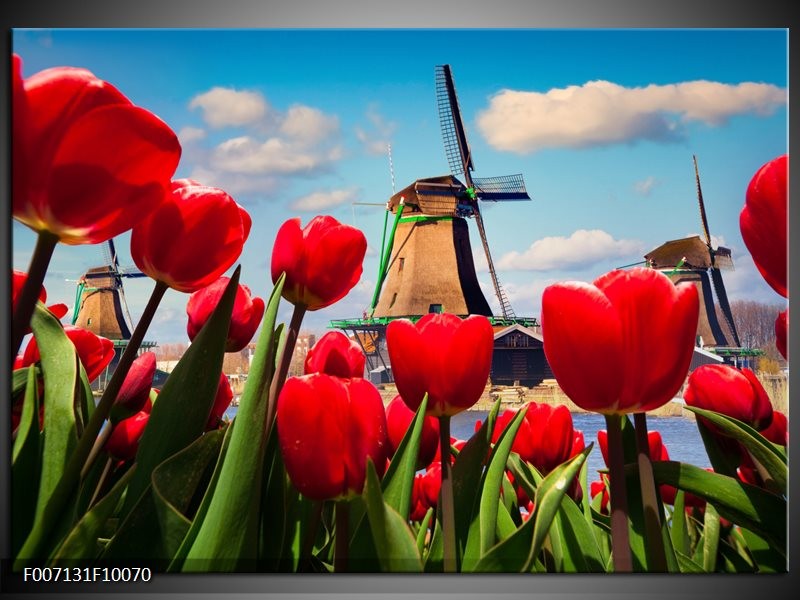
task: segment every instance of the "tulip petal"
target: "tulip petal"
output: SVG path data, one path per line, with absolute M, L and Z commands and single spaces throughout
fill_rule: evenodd
M 620 357 L 624 356 L 623 339 L 619 314 L 605 295 L 595 286 L 580 282 L 566 282 L 549 286 L 543 291 L 541 321 L 545 355 L 558 382 L 564 392 L 571 400 L 584 409 L 605 413 L 614 413 L 617 409 L 623 382 L 623 367 Z

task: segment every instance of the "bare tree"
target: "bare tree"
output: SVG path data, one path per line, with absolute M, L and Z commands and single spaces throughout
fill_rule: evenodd
M 777 317 L 786 307 L 779 304 L 767 304 L 759 302 L 746 300 L 737 300 L 730 303 L 733 316 L 741 343 L 744 347 L 755 348 L 763 350 L 767 358 L 777 359 L 778 353 L 775 343 L 775 322 Z

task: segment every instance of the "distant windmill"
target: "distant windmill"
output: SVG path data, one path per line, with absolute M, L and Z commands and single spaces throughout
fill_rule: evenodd
M 73 324 L 115 341 L 130 339 L 133 326 L 124 292 L 123 279 L 143 277 L 147 276 L 134 268 L 121 268 L 113 239 L 109 239 L 102 247 L 106 264 L 86 271 L 78 281 L 78 289 L 76 295 L 76 305 L 73 317 Z
M 479 201 L 530 200 L 521 175 L 486 178 L 472 178 L 473 162 L 462 120 L 450 65 L 440 65 L 435 68 L 436 94 L 440 124 L 451 175 L 420 179 L 393 195 L 387 203 L 387 210 L 396 215 L 388 241 L 384 241 L 380 262 L 380 271 L 370 312 L 375 318 L 419 315 L 430 312 L 448 312 L 458 314 L 480 314 L 491 316 L 492 312 L 478 283 L 470 244 L 466 218 L 474 218 L 487 260 L 488 267 L 503 319 L 514 320 L 515 314 L 497 276 L 486 235 Z
M 669 241 L 644 256 L 651 266 L 665 273 L 676 283 L 686 281 L 693 283 L 697 286 L 700 297 L 700 312 L 698 324 L 698 334 L 706 346 L 729 347 L 740 347 L 740 342 L 722 276 L 722 270 L 732 270 L 733 266 L 730 249 L 722 246 L 713 248 L 702 192 L 696 157 L 693 156 L 701 224 L 705 240 L 695 236 Z M 715 295 L 723 318 L 722 323 L 718 318 L 714 300 Z

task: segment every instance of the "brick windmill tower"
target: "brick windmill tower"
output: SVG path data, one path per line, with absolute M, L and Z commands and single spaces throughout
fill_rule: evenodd
M 462 316 L 477 314 L 488 316 L 498 325 L 536 325 L 535 318 L 517 318 L 498 279 L 490 251 L 480 207 L 481 202 L 530 201 L 521 175 L 481 178 L 472 178 L 473 162 L 462 120 L 450 65 L 440 65 L 435 68 L 436 95 L 440 124 L 451 174 L 417 180 L 392 196 L 388 201 L 379 265 L 379 272 L 371 304 L 362 319 L 331 322 L 331 326 L 347 331 L 363 344 L 370 368 L 386 364 L 386 351 L 382 346 L 383 332 L 387 323 L 396 318 L 417 319 L 429 312 L 447 312 Z M 468 224 L 470 218 L 476 224 L 501 314 L 494 315 L 479 284 L 473 259 Z

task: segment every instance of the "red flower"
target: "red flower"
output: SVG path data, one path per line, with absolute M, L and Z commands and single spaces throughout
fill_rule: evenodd
M 182 292 L 193 292 L 209 285 L 219 278 L 239 257 L 251 229 L 251 219 L 248 213 L 225 192 L 216 188 L 204 186 L 187 179 L 172 181 L 171 191 L 167 193 L 162 202 L 149 216 L 133 228 L 131 240 L 131 255 L 137 267 L 152 278 Z
M 751 370 L 744 368 L 740 370 L 728 365 L 704 365 L 694 370 L 689 377 L 684 396 L 687 405 L 727 415 L 758 429 L 763 429 L 770 425 L 773 413 L 771 402 L 761 383 Z M 715 431 L 714 427 L 709 423 L 709 428 Z
M 544 475 L 573 456 L 573 448 L 576 442 L 572 418 L 568 408 L 564 405 L 554 406 L 530 402 L 526 413 L 515 437 L 512 448 L 523 460 L 532 464 Z M 498 417 L 493 434 L 493 442 L 497 441 L 501 433 L 517 413 L 517 410 L 506 410 Z
M 381 395 L 369 381 L 359 378 L 345 379 L 323 374 L 312 374 L 299 377 L 291 377 L 285 383 L 278 398 L 277 415 L 279 443 L 288 475 L 296 488 L 307 497 L 315 500 L 334 499 L 361 493 L 365 481 L 367 457 L 371 458 L 379 475 L 383 474 L 388 454 L 387 426 Z
M 27 278 L 27 273 L 14 269 L 12 280 L 12 313 L 16 308 L 19 294 Z M 54 316 L 59 320 L 63 318 L 69 310 L 65 304 L 59 303 L 47 307 Z M 47 296 L 46 289 L 42 285 L 38 300 L 45 304 Z M 30 334 L 30 329 L 26 332 Z
M 392 448 L 392 453 L 396 452 L 399 445 L 405 435 L 416 413 L 407 407 L 401 396 L 397 394 L 385 408 L 388 431 L 388 438 Z M 425 468 L 434 458 L 439 446 L 439 422 L 435 417 L 425 416 L 423 421 L 417 465 L 417 469 Z
M 316 216 L 302 230 L 300 218 L 289 219 L 279 229 L 273 247 L 271 266 L 272 282 L 276 282 L 282 273 L 286 273 L 282 296 L 292 304 L 305 306 L 307 310 L 316 310 L 331 305 L 345 296 L 358 282 L 362 273 L 362 265 L 367 245 L 366 239 L 361 231 L 351 226 L 344 225 L 331 216 Z
M 356 377 L 360 378 L 364 376 L 365 364 L 365 357 L 363 351 L 357 342 L 350 339 L 343 333 L 339 331 L 330 331 L 323 335 L 308 352 L 304 365 L 304 374 L 323 373 L 344 378 Z
M 456 315 L 428 313 L 415 324 L 406 319 L 393 320 L 388 326 L 386 332 L 389 356 L 397 389 L 410 409 L 417 410 L 426 392 L 428 393 L 427 414 L 436 416 L 456 414 L 473 406 L 483 393 L 488 379 L 492 358 L 494 336 L 490 321 L 484 316 L 472 315 L 463 320 Z
M 81 328 L 69 325 L 63 328 L 67 336 L 73 343 L 90 382 L 94 381 L 110 363 L 114 356 L 114 345 L 112 341 Z M 40 360 L 41 356 L 34 336 L 26 347 L 20 363 L 15 364 L 15 368 L 26 367 Z
M 590 495 L 593 500 L 598 494 L 602 494 L 600 504 L 599 512 L 606 515 L 609 514 L 609 503 L 610 497 L 608 487 L 606 483 L 606 479 L 601 474 L 601 479 L 590 483 Z
M 697 290 L 692 284 L 674 285 L 666 275 L 649 268 L 634 268 L 629 270 L 614 270 L 595 280 L 593 284 L 578 282 L 557 283 L 546 288 L 542 298 L 541 321 L 545 355 L 562 390 L 582 409 L 606 414 L 620 414 L 653 410 L 671 400 L 683 384 L 691 361 L 696 333 L 699 305 Z
M 149 412 L 142 410 L 132 416 L 117 423 L 114 427 L 105 445 L 105 449 L 110 455 L 119 460 L 126 461 L 134 458 L 138 450 L 138 444 L 150 417 Z
M 775 291 L 784 297 L 788 297 L 787 281 L 788 229 L 788 155 L 783 155 L 765 163 L 755 174 L 747 187 L 745 204 L 740 214 L 740 228 L 743 240 L 753 258 L 754 263 L 765 280 Z
M 760 434 L 773 443 L 784 446 L 788 446 L 788 421 L 786 415 L 782 412 L 773 409 L 771 424 L 767 428 L 760 430 Z
M 265 306 L 264 300 L 258 297 L 252 297 L 249 287 L 239 284 L 237 290 L 225 348 L 225 352 L 238 352 L 244 349 L 254 336 L 264 314 Z M 188 317 L 187 330 L 188 337 L 193 340 L 208 320 L 219 302 L 231 278 L 222 276 L 208 286 L 192 293 L 187 303 L 186 309 Z
M 34 230 L 52 232 L 65 244 L 92 244 L 102 242 L 130 229 L 158 206 L 178 164 L 181 152 L 177 136 L 165 123 L 147 110 L 135 106 L 113 86 L 99 79 L 87 70 L 69 67 L 50 68 L 23 80 L 21 72 L 21 59 L 15 54 L 12 61 L 13 92 L 13 161 L 13 217 Z
M 118 393 L 110 412 L 110 418 L 111 422 L 117 422 L 130 416 L 141 410 L 148 400 L 156 368 L 156 354 L 148 351 L 143 353 L 134 360 Z
M 211 410 L 208 421 L 206 425 L 206 430 L 216 429 L 221 424 L 222 418 L 233 400 L 233 391 L 226 375 L 222 372 L 217 390 L 214 403 Z
M 789 308 L 779 314 L 775 323 L 776 345 L 782 356 L 787 360 L 789 359 L 787 342 L 787 338 L 789 323 Z

